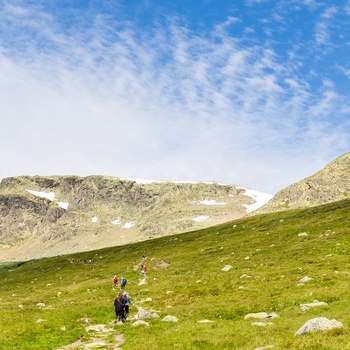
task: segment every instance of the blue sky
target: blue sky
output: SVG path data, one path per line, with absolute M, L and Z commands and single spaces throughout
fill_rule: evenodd
M 0 159 L 1 163 L 0 178 L 23 175 L 89 175 L 96 174 L 157 180 L 215 181 L 243 186 L 273 194 L 285 187 L 315 173 L 350 148 L 350 1 L 283 0 L 191 1 L 116 0 L 82 1 L 0 0 Z

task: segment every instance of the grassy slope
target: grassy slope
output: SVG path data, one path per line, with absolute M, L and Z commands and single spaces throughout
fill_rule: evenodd
M 264 215 L 237 221 L 195 232 L 157 239 L 130 245 L 74 255 L 76 259 L 94 258 L 95 264 L 71 264 L 68 256 L 32 261 L 0 269 L 0 327 L 1 331 L 0 349 L 53 349 L 73 342 L 80 337 L 84 340 L 85 317 L 91 319 L 92 324 L 109 323 L 114 319 L 113 301 L 117 290 L 112 287 L 112 278 L 114 274 L 128 277 L 128 289 L 135 304 L 149 311 L 156 311 L 161 318 L 169 314 L 179 317 L 179 323 L 166 323 L 156 319 L 150 321 L 150 328 L 132 327 L 130 322 L 119 328 L 126 339 L 122 349 L 250 349 L 275 344 L 274 349 L 350 349 L 349 284 L 350 280 L 348 219 L 350 212 L 350 201 L 346 200 L 319 207 Z M 329 333 L 320 332 L 297 338 L 293 335 L 307 320 L 320 316 L 335 319 L 343 323 L 343 330 Z M 266 327 L 251 326 L 253 320 L 245 320 L 244 316 L 250 312 L 277 312 L 281 317 L 271 320 L 273 324 Z M 146 254 L 149 273 L 146 286 L 138 286 L 141 275 L 132 268 L 140 264 L 141 254 Z M 327 302 L 330 306 L 301 311 L 300 305 L 314 300 Z M 166 270 L 154 270 L 153 266 L 163 258 L 172 265 Z M 306 276 L 313 278 L 303 286 L 297 286 L 297 281 Z M 226 273 L 220 270 L 227 264 L 233 265 L 232 269 Z M 47 309 L 39 309 L 36 305 L 40 302 L 45 303 Z M 153 301 L 141 304 L 141 300 L 151 296 Z M 207 318 L 214 323 L 197 323 Z M 309 236 L 299 237 L 299 232 L 306 232 Z M 135 309 L 131 308 L 131 315 L 135 314 Z M 37 324 L 38 319 L 47 320 Z

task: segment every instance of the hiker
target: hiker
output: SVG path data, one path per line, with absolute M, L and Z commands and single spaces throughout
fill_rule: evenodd
M 116 316 L 116 320 L 117 322 L 122 321 L 124 322 L 124 318 L 125 300 L 122 292 L 119 292 L 117 297 L 114 301 L 115 311 Z
M 147 268 L 145 265 L 143 268 L 143 273 L 145 276 L 147 272 Z
M 143 270 L 144 266 L 142 263 L 140 266 L 140 272 L 143 273 Z
M 132 303 L 129 295 L 125 290 L 123 293 L 123 296 L 125 300 L 124 316 L 124 320 L 125 322 L 127 318 L 129 313 L 129 305 L 133 305 L 131 306 L 135 307 L 133 303 Z
M 127 283 L 127 281 L 125 277 L 122 277 L 121 282 L 121 289 L 124 290 Z
M 147 258 L 146 257 L 143 253 L 142 257 L 142 261 L 143 261 Z
M 118 277 L 115 275 L 113 279 L 114 286 L 117 286 L 118 282 Z

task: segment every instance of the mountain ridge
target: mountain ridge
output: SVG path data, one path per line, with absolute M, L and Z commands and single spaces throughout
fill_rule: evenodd
M 347 152 L 333 160 L 322 169 L 314 174 L 288 186 L 280 191 L 266 204 L 257 209 L 254 214 L 260 214 L 286 210 L 306 208 L 321 205 L 349 198 L 350 196 L 350 152 Z
M 215 183 L 171 182 L 154 182 L 142 183 L 135 180 L 118 178 L 110 176 L 93 175 L 88 177 L 70 176 L 25 176 L 5 178 L 0 184 L 0 260 L 22 260 L 95 249 L 145 240 L 150 238 L 184 232 L 211 226 L 245 216 L 249 210 L 249 206 L 256 205 L 257 200 L 252 193 L 246 194 L 247 189 L 233 185 Z

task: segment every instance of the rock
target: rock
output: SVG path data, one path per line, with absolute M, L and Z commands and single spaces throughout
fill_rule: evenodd
M 140 320 L 136 320 L 138 321 L 135 321 L 132 325 L 136 327 L 137 326 L 143 325 L 145 326 L 149 326 L 149 323 L 145 322 L 147 321 Z
M 253 349 L 255 350 L 263 350 L 272 348 L 276 345 L 270 345 L 262 347 L 258 348 Z
M 150 313 L 142 308 L 140 308 L 139 307 L 138 312 L 136 316 L 136 319 L 141 320 L 145 319 L 149 319 L 153 317 L 152 316 L 151 313 Z
M 36 306 L 39 308 L 41 308 L 45 307 L 45 303 L 38 303 Z
M 306 276 L 304 277 L 298 281 L 297 282 L 298 285 L 302 285 L 306 282 L 311 280 L 313 279 L 307 276 Z
M 178 322 L 178 318 L 174 316 L 168 315 L 169 316 L 165 316 L 162 320 L 164 322 Z
M 222 271 L 226 271 L 224 272 L 228 271 L 233 268 L 231 265 L 227 265 L 220 270 Z
M 315 299 L 312 303 L 308 303 L 300 304 L 301 310 L 304 311 L 305 311 L 313 307 L 322 306 L 328 306 L 328 304 L 324 302 L 320 302 L 316 300 Z
M 305 232 L 302 232 L 297 235 L 300 237 L 304 237 L 309 235 Z
M 46 320 L 44 319 L 39 319 L 35 322 L 37 323 L 46 322 Z
M 251 319 L 249 318 L 262 319 L 277 318 L 280 316 L 275 313 L 268 314 L 265 312 L 261 312 L 257 313 L 250 313 L 245 316 L 244 319 Z
M 325 317 L 319 317 L 317 318 L 311 319 L 304 323 L 304 324 L 295 334 L 295 336 L 300 335 L 304 335 L 307 333 L 318 331 L 324 331 L 343 327 L 342 323 L 335 320 L 336 319 L 330 320 Z
M 147 282 L 146 279 L 142 279 L 139 283 L 138 286 L 144 285 L 148 283 Z
M 214 321 L 205 319 L 203 320 L 198 321 L 198 323 L 211 323 Z

